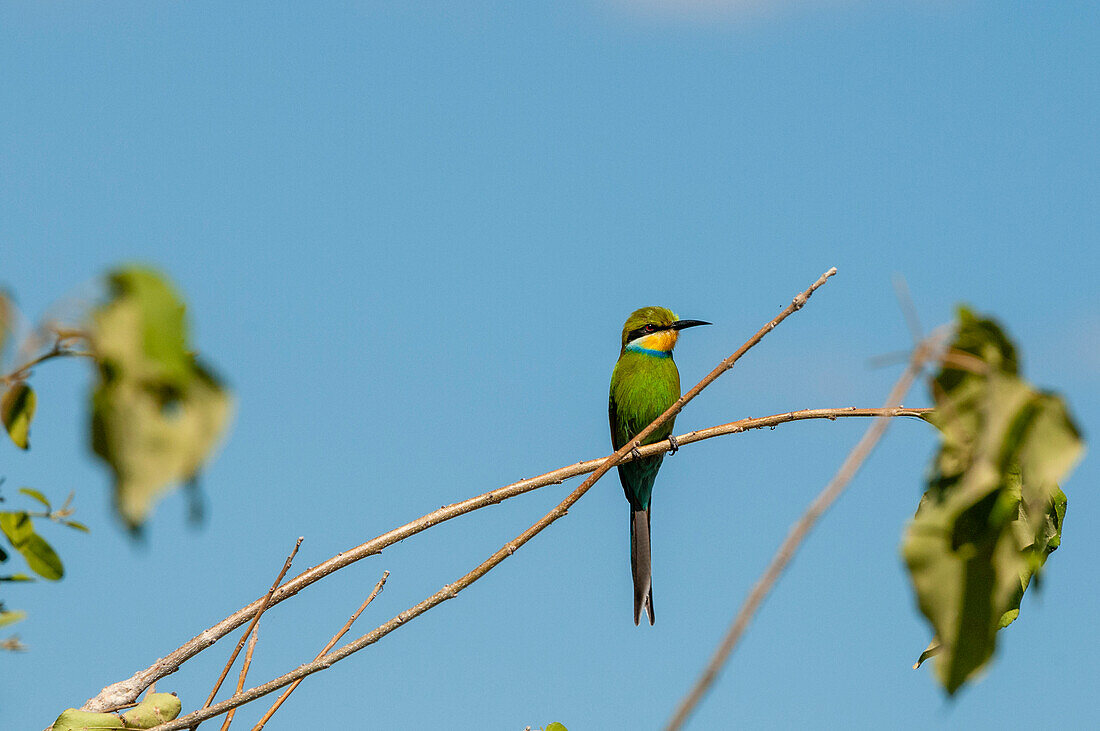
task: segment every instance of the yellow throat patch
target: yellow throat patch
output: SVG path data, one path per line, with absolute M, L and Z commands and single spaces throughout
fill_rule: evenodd
M 634 340 L 629 343 L 630 347 L 642 348 L 662 352 L 670 352 L 674 347 L 678 338 L 678 332 L 674 330 L 663 330 Z

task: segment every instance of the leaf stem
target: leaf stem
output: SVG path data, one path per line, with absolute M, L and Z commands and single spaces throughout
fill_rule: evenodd
M 64 346 L 64 340 L 78 335 L 70 335 L 64 338 L 59 332 L 57 340 L 51 349 L 17 367 L 9 373 L 0 377 L 0 381 L 6 386 L 27 379 L 34 367 L 52 359 L 66 357 L 85 357 L 95 359 L 95 353 L 88 351 L 75 350 Z M 78 337 L 87 337 L 81 333 Z

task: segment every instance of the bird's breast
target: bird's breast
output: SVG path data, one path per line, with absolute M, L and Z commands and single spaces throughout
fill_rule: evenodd
M 680 397 L 680 386 L 678 372 L 672 359 L 655 358 L 642 354 L 636 354 L 627 351 L 620 359 L 616 367 L 611 386 L 611 399 L 625 438 L 635 435 L 671 406 Z M 671 419 L 645 441 L 649 443 L 663 439 L 671 432 L 673 424 Z

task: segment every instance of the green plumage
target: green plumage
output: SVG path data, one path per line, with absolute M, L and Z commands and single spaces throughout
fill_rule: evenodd
M 616 450 L 626 443 L 672 405 L 680 397 L 680 384 L 678 371 L 672 357 L 657 357 L 640 353 L 624 351 L 617 362 L 612 375 L 609 410 L 613 446 Z M 664 458 L 664 454 L 619 465 L 618 470 L 627 499 L 635 510 L 645 510 L 649 508 L 655 478 Z M 649 444 L 667 439 L 674 429 L 674 419 L 670 419 L 642 442 Z
M 679 321 L 673 312 L 663 307 L 646 307 L 633 312 L 623 326 L 621 351 L 612 375 L 609 400 L 609 417 L 613 447 L 618 450 L 671 406 L 680 396 L 680 383 L 678 371 L 671 355 L 680 329 L 706 323 L 692 320 Z M 664 458 L 662 454 L 618 465 L 620 481 L 630 506 L 631 560 L 635 596 L 634 607 L 635 624 L 639 623 L 641 612 L 645 608 L 651 624 L 654 620 L 650 555 L 650 508 L 654 482 Z M 670 419 L 641 442 L 649 444 L 665 440 L 672 434 L 675 419 Z

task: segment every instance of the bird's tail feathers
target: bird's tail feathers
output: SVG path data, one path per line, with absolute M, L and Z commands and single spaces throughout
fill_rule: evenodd
M 654 625 L 654 615 L 652 591 L 650 537 L 650 509 L 636 510 L 632 506 L 630 519 L 631 533 L 631 562 L 634 592 L 634 620 L 636 625 L 640 624 L 641 610 L 645 608 L 650 624 Z

